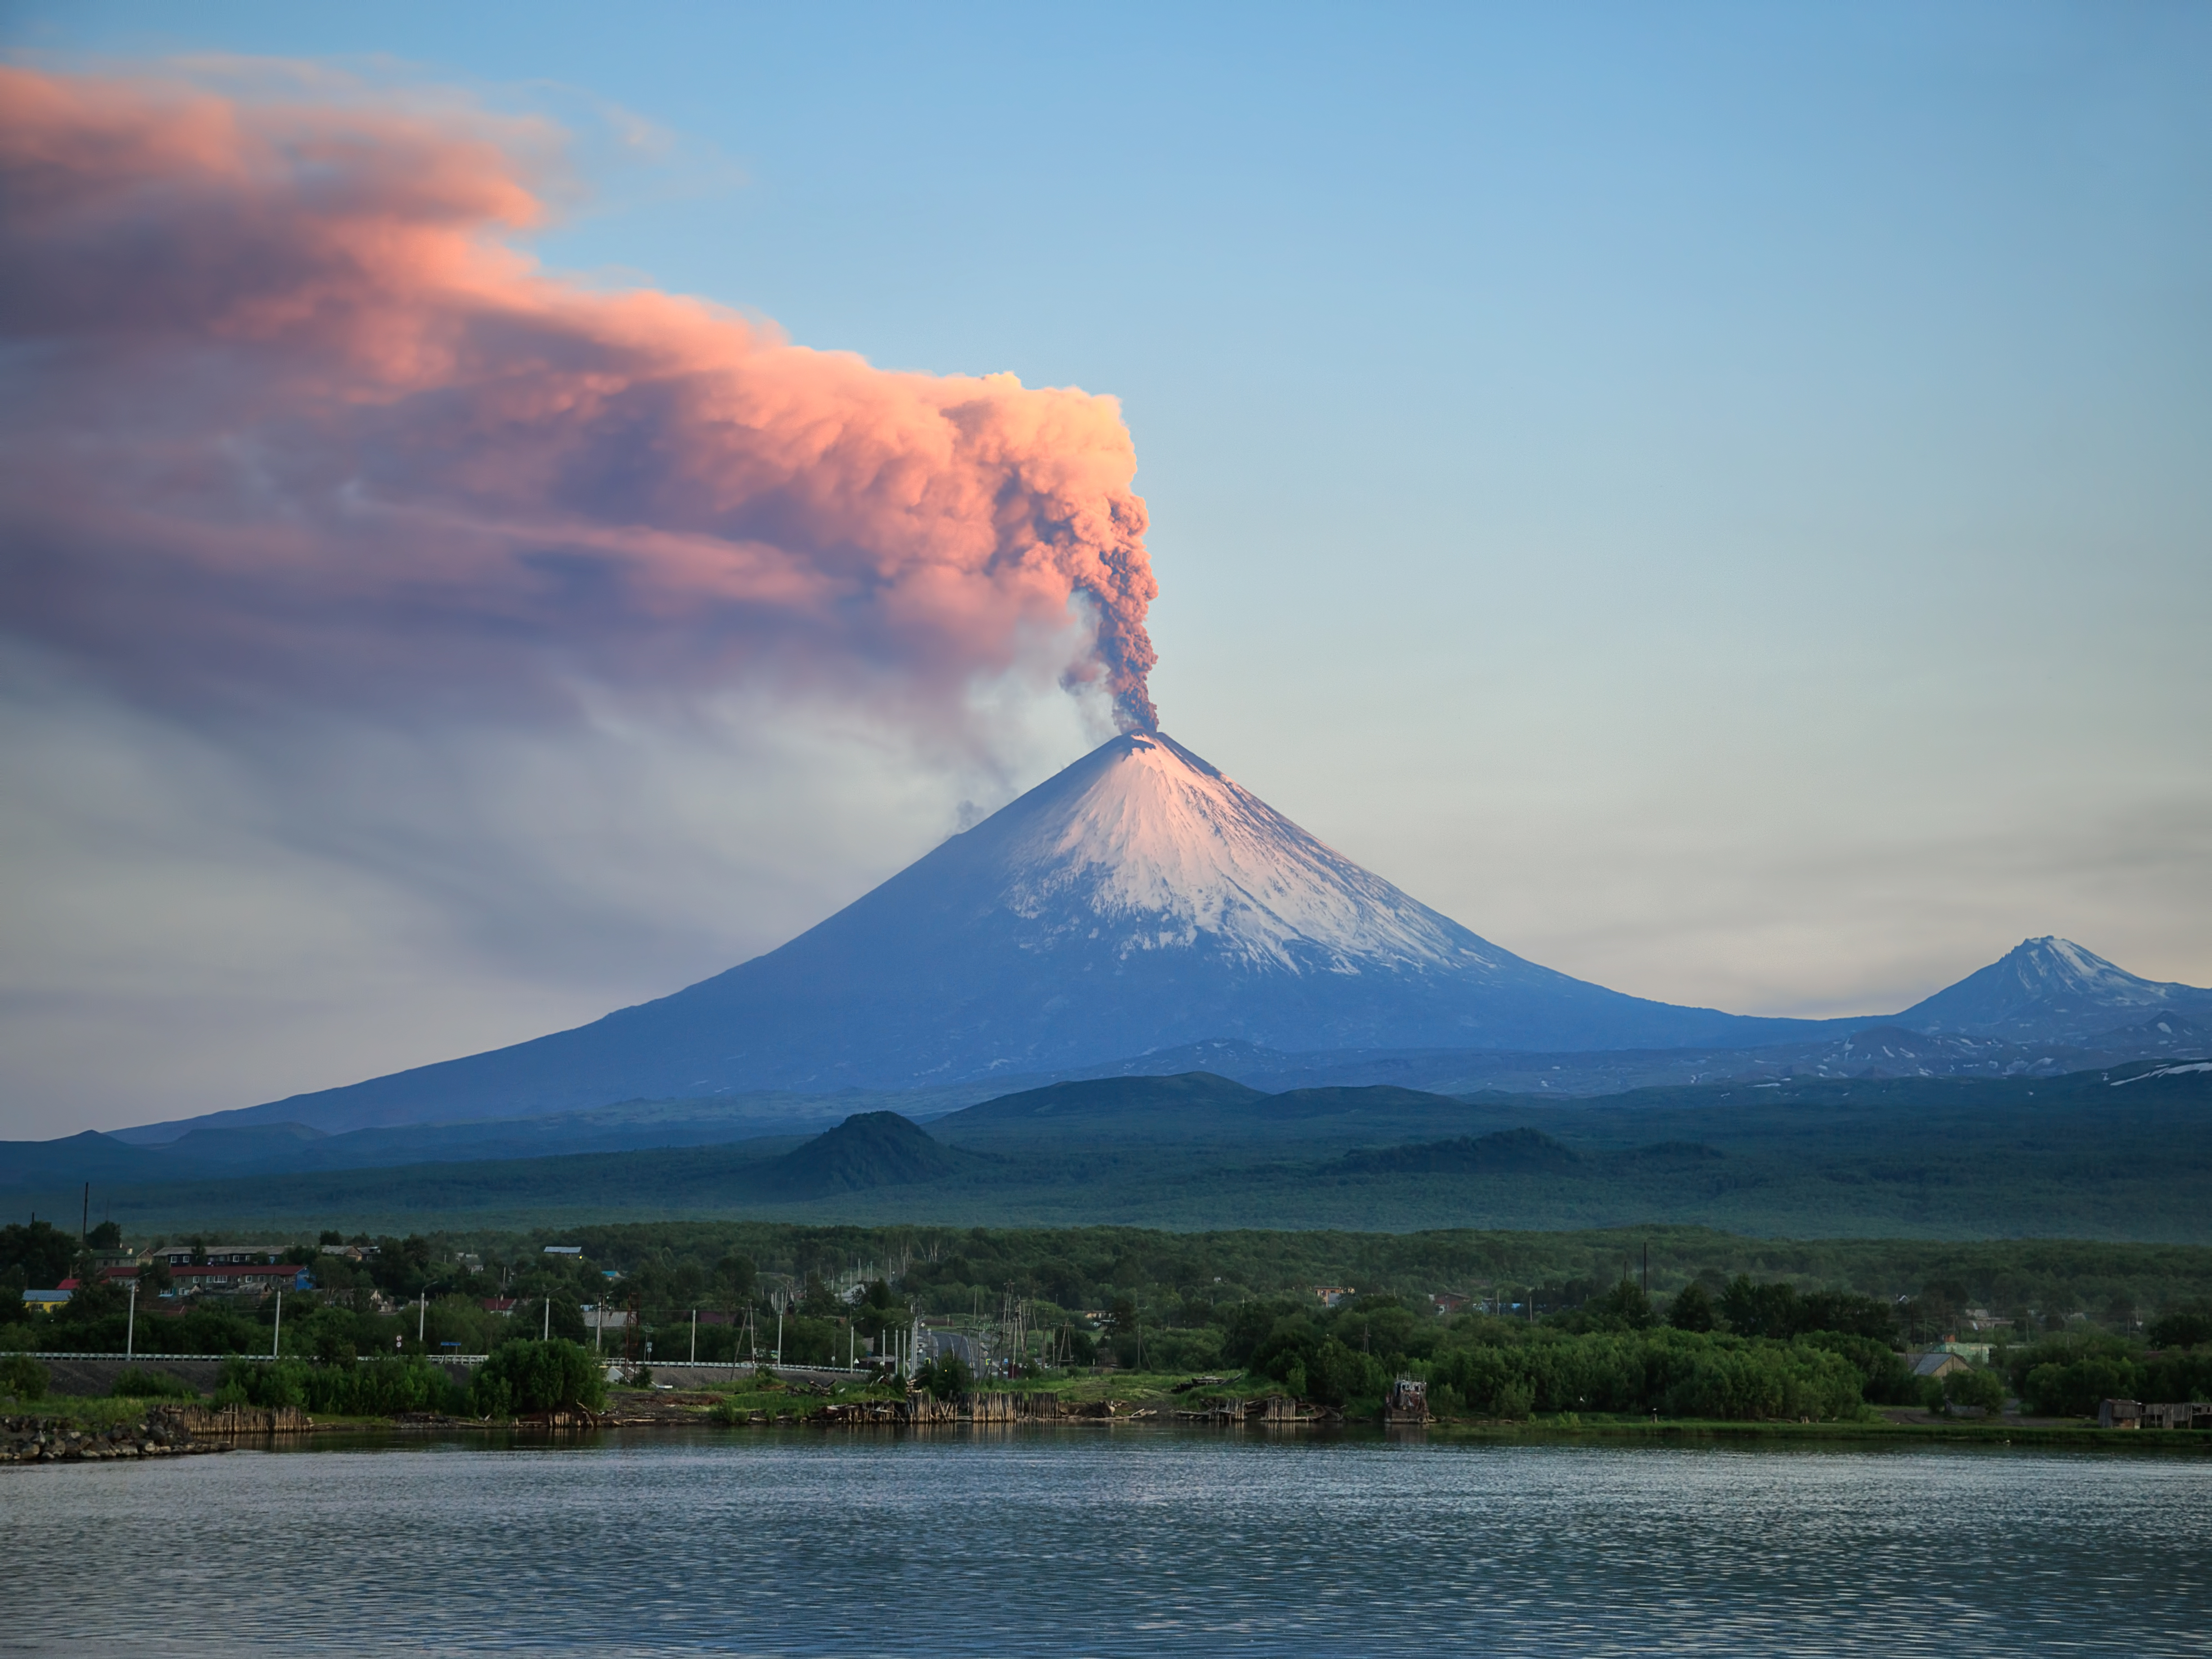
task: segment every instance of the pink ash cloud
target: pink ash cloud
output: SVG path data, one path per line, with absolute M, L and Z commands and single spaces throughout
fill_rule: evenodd
M 517 712 L 553 707 L 574 679 L 684 693 L 753 678 L 866 696 L 921 718 L 955 718 L 964 688 L 1015 663 L 1029 641 L 1065 639 L 1068 681 L 1102 684 L 1125 728 L 1152 726 L 1146 606 L 1155 595 L 1131 440 L 1113 398 L 982 378 L 884 372 L 851 355 L 793 347 L 770 326 L 698 301 L 654 291 L 597 292 L 544 273 L 510 239 L 545 217 L 559 136 L 538 124 L 453 110 L 225 97 L 172 80 L 76 78 L 0 67 L 0 626 L 167 701 L 464 698 Z

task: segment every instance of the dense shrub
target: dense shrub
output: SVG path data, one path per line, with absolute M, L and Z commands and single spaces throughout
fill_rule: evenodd
M 292 1407 L 325 1414 L 386 1416 L 410 1412 L 460 1413 L 468 1409 L 468 1391 L 424 1358 L 389 1357 L 350 1365 L 317 1364 L 293 1356 L 268 1363 L 234 1358 L 226 1363 L 221 1385 L 213 1398 L 217 1404 L 238 1403 L 269 1408 Z
M 1823 1291 L 1802 1296 L 1788 1282 L 1754 1283 L 1747 1275 L 1738 1275 L 1720 1297 L 1719 1310 L 1730 1329 L 1739 1334 L 1786 1339 L 1816 1331 L 1832 1331 L 1886 1340 L 1896 1332 L 1896 1315 L 1890 1305 L 1876 1298 L 1850 1292 Z
M 1391 1370 L 1372 1354 L 1355 1350 L 1333 1336 L 1321 1341 L 1306 1369 L 1306 1396 L 1338 1410 L 1358 1401 L 1379 1401 L 1391 1382 Z
M 2048 1362 L 2032 1367 L 2027 1373 L 2022 1392 L 2023 1405 L 2032 1414 L 2047 1416 L 2094 1416 L 2103 1398 L 2139 1398 L 2140 1370 L 2130 1359 L 2120 1355 L 2091 1354 L 2064 1364 Z
M 1677 1294 L 1669 1307 L 1668 1322 L 1677 1328 L 1696 1332 L 1711 1332 L 1717 1324 L 1717 1314 L 1710 1294 L 1702 1285 L 1692 1280 Z
M 1210 1327 L 1194 1328 L 1164 1328 L 1155 1333 L 1147 1333 L 1145 1340 L 1145 1360 L 1149 1369 L 1157 1371 L 1212 1371 L 1223 1365 L 1221 1334 Z
M 1875 1338 L 1827 1330 L 1814 1331 L 1798 1340 L 1802 1344 L 1823 1348 L 1841 1355 L 1860 1375 L 1862 1396 L 1869 1404 L 1909 1405 L 1919 1402 L 1921 1379 L 1917 1378 L 1901 1354 Z
M 1999 1373 L 1982 1368 L 1952 1372 L 1942 1379 L 1942 1398 L 1946 1406 L 1980 1409 L 1994 1415 L 2002 1410 L 2005 1396 L 2003 1380 Z
M 2168 1310 L 2150 1323 L 2146 1334 L 2152 1347 L 2160 1349 L 2189 1348 L 2212 1343 L 2212 1304 L 2200 1300 L 2186 1303 Z
M 2212 1401 L 2212 1342 L 2185 1351 L 2166 1352 L 2147 1358 L 2141 1364 L 2142 1398 L 2153 1401 Z
M 28 1401 L 41 1399 L 46 1395 L 49 1384 L 49 1373 L 45 1366 L 25 1353 L 0 1354 L 0 1394 Z
M 549 1340 L 503 1342 L 477 1370 L 467 1390 L 469 1408 L 480 1417 L 506 1417 L 523 1413 L 576 1408 L 602 1409 L 606 1399 L 603 1369 L 591 1352 L 580 1345 L 557 1338 Z
M 1544 1330 L 1518 1341 L 1499 1341 L 1458 1350 L 1436 1360 L 1432 1377 L 1479 1416 L 1520 1417 L 1532 1411 L 1588 1411 L 1741 1419 L 1850 1415 L 1863 1403 L 1863 1377 L 1845 1355 L 1812 1343 L 1781 1343 L 1663 1328 L 1635 1334 L 1594 1333 L 1574 1337 Z
M 923 1364 L 914 1375 L 915 1387 L 939 1399 L 952 1399 L 969 1391 L 975 1382 L 969 1366 L 956 1354 L 945 1354 Z

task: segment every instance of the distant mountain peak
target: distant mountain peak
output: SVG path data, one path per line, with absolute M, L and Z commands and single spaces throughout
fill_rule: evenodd
M 1922 1031 L 2003 1037 L 2014 1041 L 2079 1042 L 2108 1031 L 2121 1018 L 2163 1012 L 2212 1013 L 2212 990 L 2140 978 L 2073 941 L 2054 935 L 2027 939 L 1996 961 L 1898 1015 L 1896 1024 Z

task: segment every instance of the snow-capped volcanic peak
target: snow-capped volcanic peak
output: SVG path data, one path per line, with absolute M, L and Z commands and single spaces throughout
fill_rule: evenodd
M 1120 953 L 1192 947 L 1299 972 L 1358 973 L 1364 964 L 1480 970 L 1496 968 L 1472 935 L 1322 843 L 1199 757 L 1161 734 L 1132 733 L 1108 744 L 1049 785 L 1009 809 L 1002 902 L 1017 914 L 1054 933 L 1075 929 L 1111 942 Z
M 2027 995 L 2040 998 L 2080 996 L 2106 1003 L 2148 1005 L 2164 1001 L 2166 988 L 2133 975 L 2073 942 L 2053 935 L 2023 941 L 1999 965 L 2008 966 Z
M 2010 1040 L 2079 1042 L 2106 1034 L 2124 1020 L 2140 1021 L 2146 1011 L 2177 1012 L 2197 1018 L 2212 1012 L 2212 990 L 2140 978 L 2071 941 L 2051 935 L 2026 939 L 2004 957 L 1899 1015 L 1899 1023 L 1912 1029 L 2003 1036 Z

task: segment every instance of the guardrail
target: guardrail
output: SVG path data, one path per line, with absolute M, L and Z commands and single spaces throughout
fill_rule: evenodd
M 274 1355 L 267 1353 L 240 1353 L 195 1354 L 138 1351 L 131 1352 L 27 1352 L 26 1357 L 39 1359 L 89 1360 L 115 1360 L 132 1363 L 165 1361 L 226 1361 L 237 1358 L 268 1364 L 279 1358 L 309 1358 L 302 1355 Z M 489 1355 L 421 1352 L 417 1357 L 437 1359 L 446 1363 L 482 1364 Z
M 173 1353 L 148 1351 L 95 1352 L 27 1350 L 27 1357 L 41 1359 L 146 1361 L 224 1361 L 235 1358 L 265 1363 L 282 1358 L 313 1358 L 305 1354 L 274 1355 L 266 1352 L 198 1353 Z M 743 1371 L 761 1369 L 801 1370 L 861 1376 L 880 1368 L 865 1365 L 843 1367 L 794 1361 L 780 1363 L 771 1359 L 727 1361 L 697 1361 L 678 1358 L 661 1358 L 653 1362 L 657 1369 Z M 489 1358 L 488 1354 L 464 1354 L 418 1350 L 413 1356 L 448 1363 L 480 1364 Z M 628 1364 L 622 1355 L 610 1353 L 593 1357 L 609 1364 Z M 360 1356 L 363 1360 L 378 1357 L 374 1352 Z

